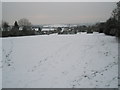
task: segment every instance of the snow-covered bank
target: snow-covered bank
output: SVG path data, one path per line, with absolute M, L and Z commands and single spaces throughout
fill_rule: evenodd
M 118 86 L 118 44 L 115 37 L 107 36 L 103 34 L 99 34 L 93 33 L 95 34 L 87 34 L 65 35 L 50 35 L 34 36 L 20 37 L 4 38 L 3 41 L 3 88 L 117 88 Z

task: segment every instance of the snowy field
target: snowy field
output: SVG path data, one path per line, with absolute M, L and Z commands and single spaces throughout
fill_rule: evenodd
M 110 36 L 106 36 L 103 34 L 93 33 L 95 34 L 87 34 L 65 35 L 49 35 L 18 37 L 3 38 L 3 46 L 2 50 L 3 56 L 2 54 L 3 62 L 2 60 L 3 66 L 2 65 L 3 70 L 3 83 L 2 81 L 3 88 L 118 88 L 118 43 L 115 37 Z
M 2 89 L 2 38 L 0 38 L 0 89 Z

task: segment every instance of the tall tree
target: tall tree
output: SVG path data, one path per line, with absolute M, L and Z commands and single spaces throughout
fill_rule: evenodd
M 19 36 L 19 26 L 16 20 L 14 23 L 14 25 L 11 30 L 10 35 L 13 36 Z
M 25 18 L 23 18 L 18 21 L 19 26 L 31 26 L 31 22 L 29 22 L 29 20 Z
M 16 22 L 15 20 L 14 27 L 19 27 L 18 22 L 17 24 L 17 20 Z
M 112 15 L 113 17 L 116 21 L 116 36 L 120 37 L 120 0 L 117 4 L 117 6 L 113 11 Z
M 112 14 L 110 18 L 106 21 L 104 33 L 108 35 L 111 35 L 118 36 L 119 38 L 120 34 L 120 1 L 116 4 L 117 6 L 116 7 L 112 12 Z
M 22 35 L 29 35 L 34 34 L 34 33 L 31 28 L 31 22 L 29 22 L 29 20 L 25 18 L 23 18 L 18 21 L 19 26 L 20 26 L 24 29 L 20 32 L 22 32 Z
M 8 23 L 8 22 L 3 21 L 2 24 L 3 31 L 8 31 L 9 24 Z
M 13 28 L 17 30 L 19 29 L 19 26 L 16 20 L 13 27 Z

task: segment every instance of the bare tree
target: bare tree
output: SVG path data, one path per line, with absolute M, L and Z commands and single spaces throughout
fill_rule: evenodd
M 31 22 L 29 22 L 29 20 L 25 18 L 23 18 L 18 21 L 19 26 L 31 26 Z

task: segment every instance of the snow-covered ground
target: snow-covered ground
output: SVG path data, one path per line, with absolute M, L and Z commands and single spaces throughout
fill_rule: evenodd
M 0 89 L 2 89 L 2 38 L 0 38 Z
M 99 34 L 96 33 L 92 34 L 87 34 L 65 35 L 48 35 L 34 36 L 18 37 L 4 38 L 3 41 L 3 46 L 2 50 L 3 56 L 2 55 L 3 62 L 2 60 L 3 66 L 2 65 L 3 70 L 3 77 L 2 75 L 3 83 L 2 81 L 3 88 L 117 88 L 118 86 L 118 43 L 115 37 L 110 36 L 106 36 L 103 34 Z

